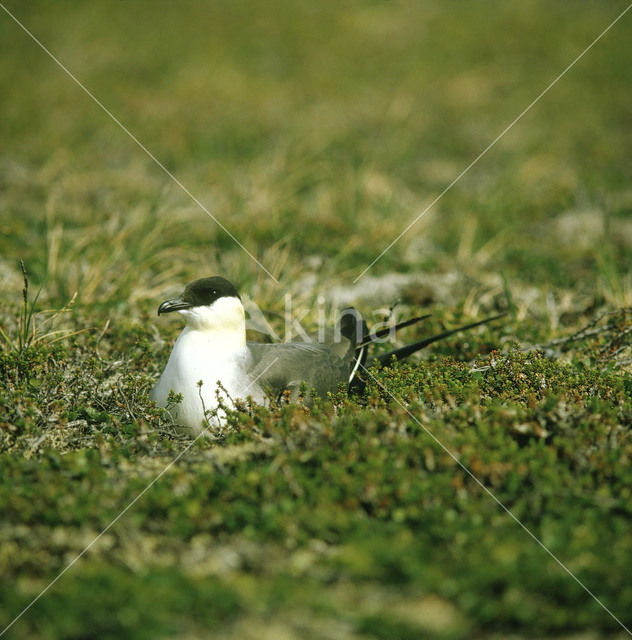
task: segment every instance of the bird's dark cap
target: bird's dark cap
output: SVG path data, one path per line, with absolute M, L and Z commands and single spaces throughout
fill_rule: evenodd
M 180 297 L 168 300 L 164 302 L 159 306 L 158 315 L 191 308 L 199 306 L 205 306 L 210 304 L 223 297 L 235 297 L 241 300 L 238 292 L 234 285 L 226 279 L 220 276 L 214 276 L 196 280 L 188 284 Z

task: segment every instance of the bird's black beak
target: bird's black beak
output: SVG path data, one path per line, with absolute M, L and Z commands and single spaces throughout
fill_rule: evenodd
M 180 297 L 177 298 L 171 299 L 165 301 L 159 306 L 158 311 L 158 315 L 191 308 L 191 304 L 187 302 Z

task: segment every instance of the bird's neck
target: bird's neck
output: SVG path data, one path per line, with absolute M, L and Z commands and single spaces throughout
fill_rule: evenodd
M 194 311 L 186 312 L 187 320 L 186 333 L 194 332 L 203 335 L 205 340 L 216 345 L 220 348 L 229 350 L 242 348 L 246 346 L 245 312 L 243 306 L 238 298 L 232 297 L 225 297 L 219 299 L 209 307 L 198 307 Z

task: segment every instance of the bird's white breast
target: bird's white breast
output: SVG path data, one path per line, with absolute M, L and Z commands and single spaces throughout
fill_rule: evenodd
M 230 328 L 217 322 L 211 323 L 212 328 L 198 318 L 188 318 L 188 324 L 177 339 L 164 371 L 151 396 L 159 406 L 167 407 L 167 399 L 171 390 L 182 395 L 181 403 L 168 407 L 175 422 L 188 428 L 196 435 L 209 424 L 217 423 L 223 414 L 218 410 L 218 417 L 208 416 L 218 408 L 218 395 L 225 406 L 231 406 L 233 400 L 251 397 L 258 402 L 264 402 L 264 394 L 256 384 L 252 383 L 248 373 L 252 365 L 251 356 L 245 342 L 245 329 L 243 325 L 243 308 L 240 304 L 242 316 L 242 328 L 231 332 Z M 222 389 L 217 386 L 220 381 Z

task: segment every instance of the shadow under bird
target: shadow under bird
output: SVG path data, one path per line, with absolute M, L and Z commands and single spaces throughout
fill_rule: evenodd
M 177 339 L 161 377 L 150 396 L 160 407 L 168 407 L 170 391 L 182 395 L 181 401 L 168 408 L 174 422 L 187 428 L 196 436 L 210 424 L 217 423 L 223 415 L 220 405 L 231 406 L 233 400 L 250 398 L 263 405 L 272 398 L 278 399 L 287 392 L 291 401 L 296 401 L 304 390 L 304 402 L 309 405 L 314 396 L 325 397 L 328 392 L 336 392 L 342 384 L 350 388 L 362 385 L 359 373 L 365 367 L 387 364 L 394 357 L 399 360 L 444 337 L 487 323 L 500 317 L 496 316 L 435 335 L 403 347 L 368 357 L 368 349 L 372 343 L 393 331 L 418 322 L 429 316 L 417 317 L 370 334 L 359 312 L 352 307 L 344 310 L 334 329 L 319 342 L 296 341 L 271 344 L 246 341 L 245 311 L 238 292 L 232 283 L 219 275 L 196 280 L 187 285 L 181 296 L 163 302 L 158 309 L 158 315 L 177 311 L 186 318 L 186 326 Z

